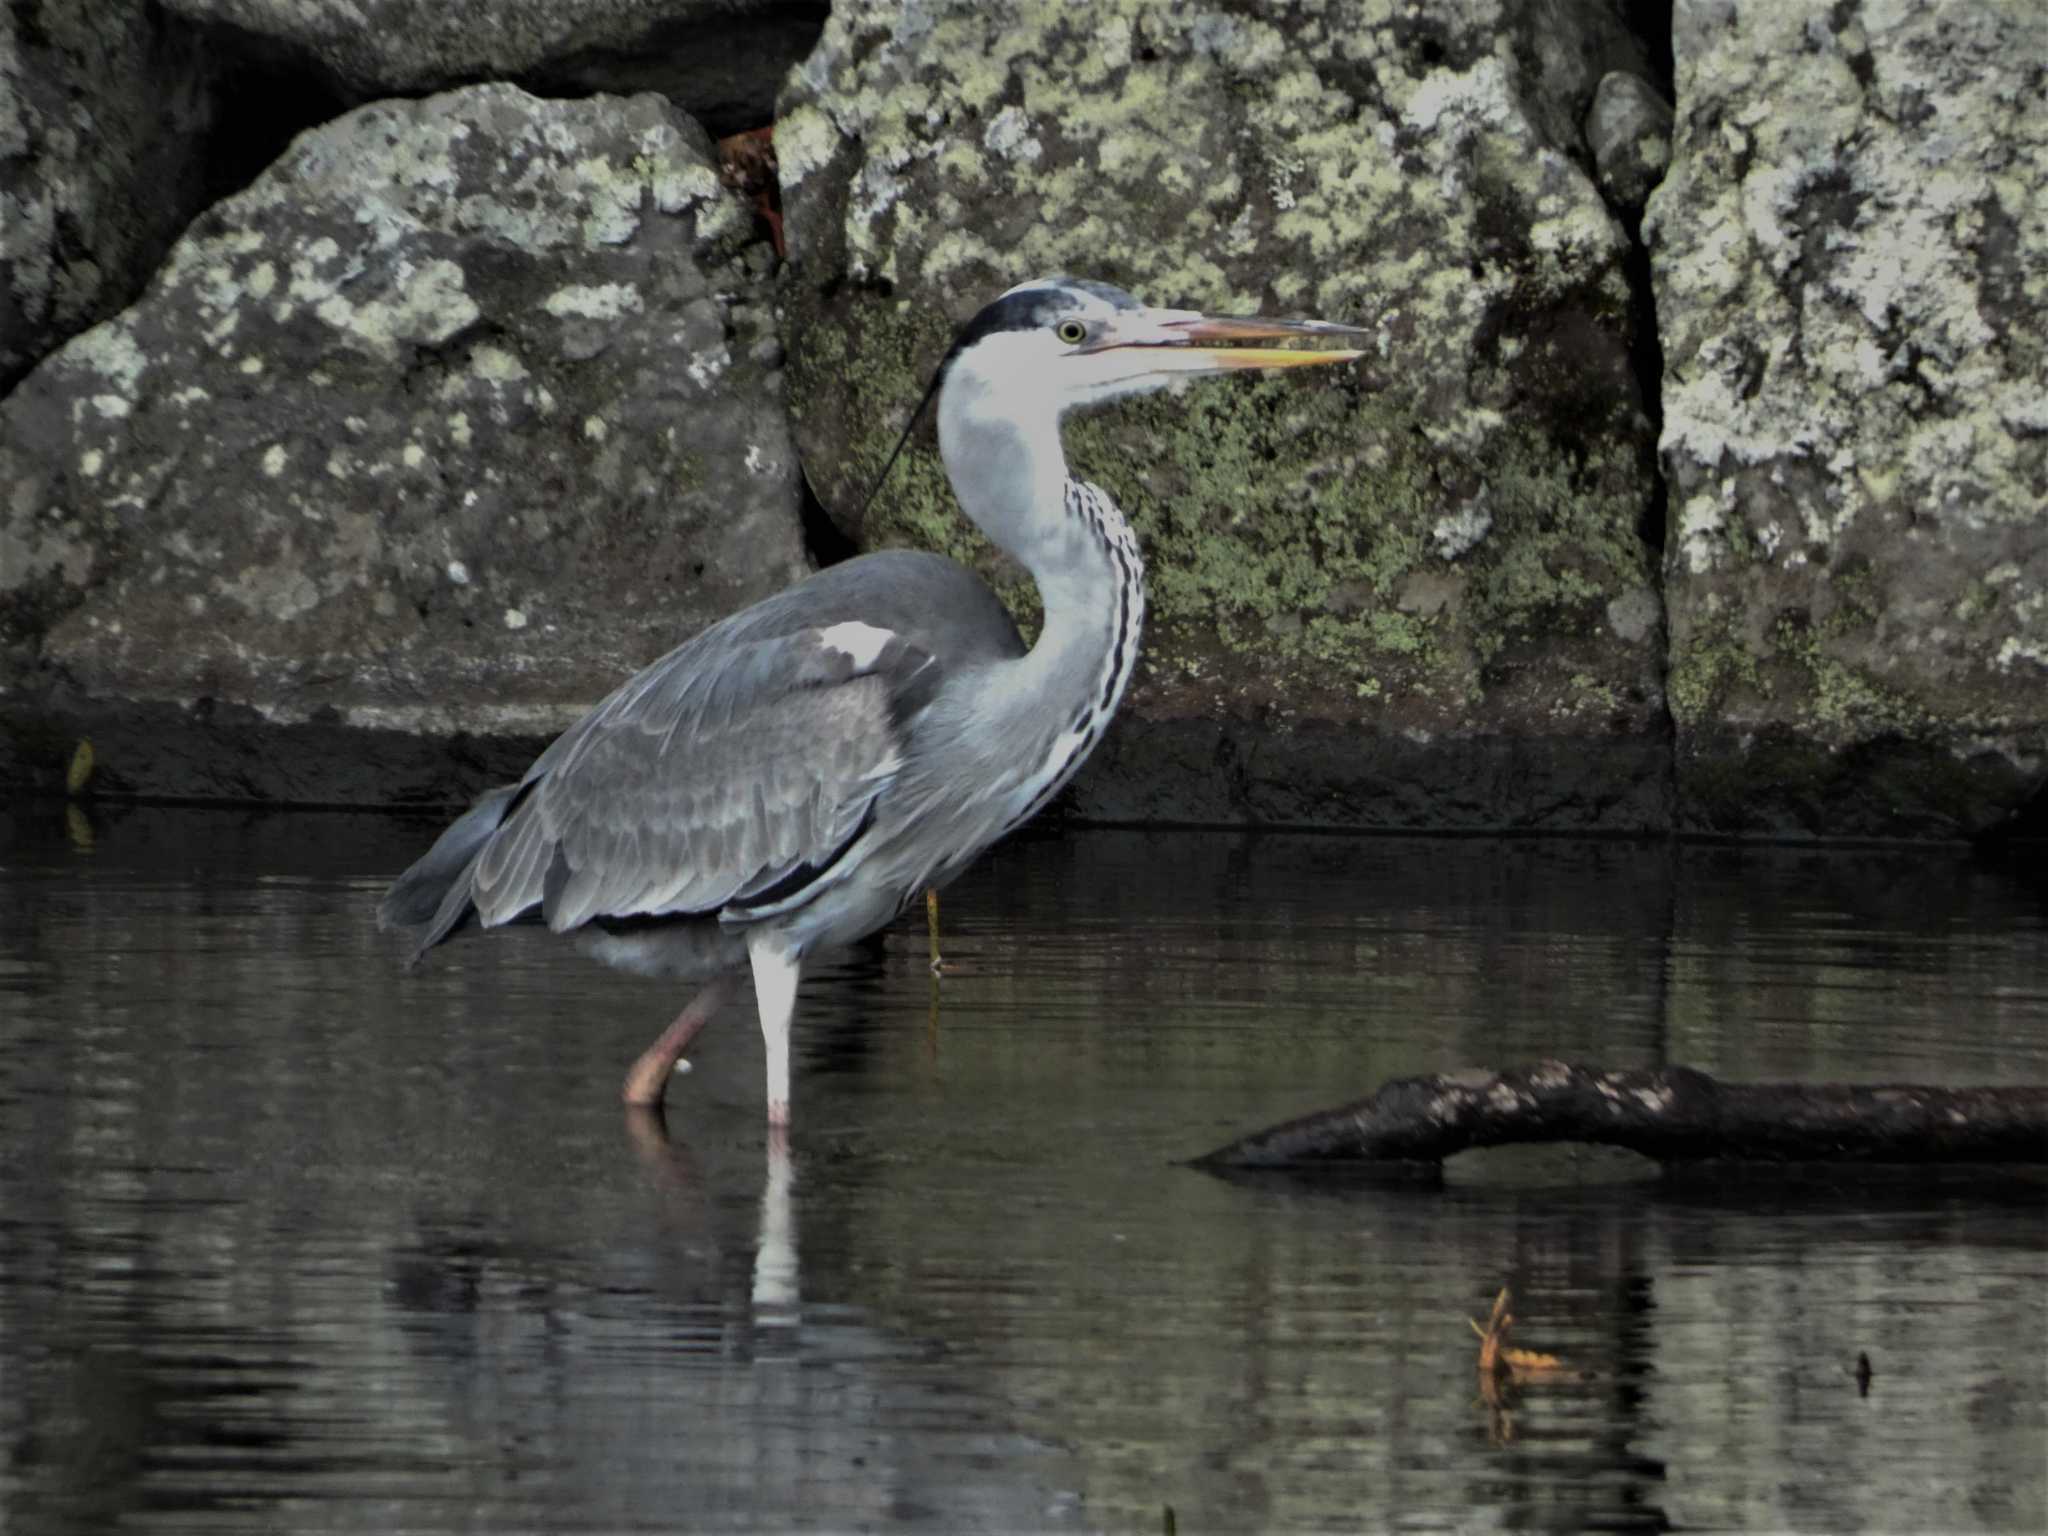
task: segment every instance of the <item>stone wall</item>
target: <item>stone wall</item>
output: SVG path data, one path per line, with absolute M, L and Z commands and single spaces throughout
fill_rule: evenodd
M 84 9 L 41 0 L 0 19 L 0 785 L 55 789 L 78 738 L 94 741 L 101 793 L 355 804 L 458 800 L 502 776 L 621 677 L 723 613 L 851 550 L 920 544 L 976 563 L 1029 625 L 1036 598 L 956 514 L 926 428 L 872 506 L 864 496 L 956 326 L 998 290 L 1053 270 L 1113 280 L 1155 301 L 1343 320 L 1371 330 L 1374 356 L 1352 375 L 1223 382 L 1075 421 L 1069 454 L 1128 510 L 1149 554 L 1155 624 L 1123 718 L 1066 803 L 1095 820 L 1954 837 L 2038 821 L 2048 765 L 2048 113 L 2025 8 L 1983 0 L 1744 7 L 1682 2 L 1668 18 L 1598 0 L 1449 0 L 1436 5 L 838 3 L 501 0 L 456 11 L 419 0 L 124 0 Z M 710 134 L 773 126 L 781 199 L 744 189 Z

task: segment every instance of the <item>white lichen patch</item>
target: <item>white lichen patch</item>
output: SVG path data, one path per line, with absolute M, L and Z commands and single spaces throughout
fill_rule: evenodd
M 1415 83 L 1400 106 L 1402 119 L 1411 129 L 1454 143 L 1461 143 L 1485 128 L 1515 133 L 1521 123 L 1506 72 L 1499 58 L 1480 58 L 1468 71 L 1433 70 Z
M 699 389 L 709 391 L 731 365 L 732 359 L 729 350 L 722 345 L 693 355 L 684 362 L 684 371 Z
M 1043 144 L 1032 131 L 1031 119 L 1019 105 L 1011 104 L 1002 108 L 990 122 L 983 135 L 982 142 L 986 148 L 1004 159 L 1028 164 L 1037 162 L 1043 156 Z
M 134 336 L 131 321 L 124 315 L 89 330 L 68 343 L 59 354 L 63 367 L 87 369 L 99 375 L 121 395 L 134 397 L 148 362 Z
M 841 142 L 841 134 L 825 111 L 813 105 L 804 105 L 784 114 L 776 123 L 775 140 L 779 176 L 784 187 L 793 187 L 826 165 Z
M 543 301 L 544 311 L 557 317 L 573 316 L 595 320 L 614 320 L 628 314 L 640 314 L 644 307 L 641 294 L 632 284 L 606 283 L 597 285 L 571 284 L 552 291 Z
M 529 377 L 528 371 L 518 356 L 502 347 L 485 343 L 474 347 L 470 359 L 470 373 L 476 378 L 491 386 L 503 386 L 524 381 Z
M 315 305 L 314 312 L 323 321 L 380 357 L 395 358 L 401 344 L 434 344 L 445 340 L 474 323 L 482 312 L 467 291 L 465 273 L 455 261 L 436 257 L 416 266 L 401 260 L 387 295 L 357 301 L 336 290 Z
M 2009 636 L 2001 642 L 1994 664 L 2002 671 L 2010 671 L 2022 664 L 2029 664 L 2036 670 L 2048 670 L 2048 642 L 2037 642 Z
M 1481 497 L 1435 521 L 1431 530 L 1431 540 L 1437 555 L 1446 560 L 1454 560 L 1477 546 L 1491 529 L 1493 520 Z
M 281 444 L 271 444 L 263 453 L 261 463 L 262 471 L 266 477 L 275 478 L 283 474 L 288 462 L 289 456 L 287 449 Z

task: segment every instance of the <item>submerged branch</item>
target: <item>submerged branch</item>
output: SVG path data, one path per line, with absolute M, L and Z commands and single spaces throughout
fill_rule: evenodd
M 1197 1166 L 1240 1169 L 1347 1163 L 1434 1162 L 1465 1149 L 1520 1143 L 1572 1141 L 1620 1146 L 1668 1163 L 1708 1159 L 1924 1163 L 2048 1161 L 2048 1087 L 1945 1088 L 1922 1085 L 1724 1083 L 1691 1068 L 1609 1071 L 1547 1060 L 1521 1069 L 1444 1074 L 1390 1081 L 1368 1098 L 1281 1124 L 1230 1143 L 1195 1160 Z

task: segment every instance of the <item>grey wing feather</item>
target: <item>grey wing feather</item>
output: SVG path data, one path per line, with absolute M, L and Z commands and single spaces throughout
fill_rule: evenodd
M 432 848 L 389 888 L 377 911 L 381 928 L 413 927 L 433 920 L 452 886 L 467 886 L 463 877 L 479 850 L 496 831 L 520 786 L 510 784 L 488 792 L 438 838 Z
M 393 885 L 379 912 L 385 925 L 419 928 L 413 960 L 477 918 L 499 924 L 537 905 L 561 928 L 576 913 L 624 915 L 726 896 L 758 916 L 806 900 L 805 880 L 854 836 L 944 669 L 1014 658 L 1025 650 L 1014 624 L 984 583 L 953 561 L 923 551 L 885 551 L 845 561 L 714 625 L 631 679 L 542 753 L 519 783 L 490 792 Z M 848 622 L 893 632 L 903 643 L 884 646 L 865 670 L 817 656 L 817 632 Z
M 525 798 L 480 853 L 467 892 L 486 927 L 539 905 L 550 928 L 563 932 L 597 917 L 709 912 L 778 884 L 802 868 L 825 866 L 858 831 L 872 804 L 902 763 L 904 703 L 922 693 L 934 659 L 891 633 L 864 624 L 854 631 L 813 628 L 757 640 L 710 632 L 638 676 L 544 754 L 528 774 Z

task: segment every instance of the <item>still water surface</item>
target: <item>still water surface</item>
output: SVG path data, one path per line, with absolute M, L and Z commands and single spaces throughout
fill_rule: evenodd
M 61 807 L 0 814 L 0 1531 L 1089 1530 L 1210 1532 L 1526 1529 L 2042 1530 L 2048 1513 L 2048 1208 L 2031 1177 L 1874 1175 L 1665 1182 L 1614 1161 L 1495 1153 L 1430 1180 L 1374 1186 L 1221 1180 L 1174 1164 L 1244 1130 L 1367 1092 L 1388 1076 L 1557 1055 L 1628 1067 L 1677 1061 L 1739 1078 L 2048 1082 L 2048 886 L 2024 859 L 1991 867 L 1955 853 L 1097 833 L 1009 844 L 946 896 L 947 977 L 928 976 L 921 920 L 814 971 L 798 1014 L 793 1148 L 778 1156 L 762 1129 L 760 1044 L 746 1004 L 705 1035 L 662 1125 L 621 1113 L 619 1074 L 680 1001 L 660 984 L 608 973 L 539 934 L 460 942 L 409 974 L 369 918 L 375 895 L 434 829 L 381 818 L 130 813 L 67 831 Z M 1512 1287 L 1520 1343 L 1559 1354 L 1571 1373 L 1497 1407 L 1480 1399 L 1470 1327 L 1502 1285 Z

